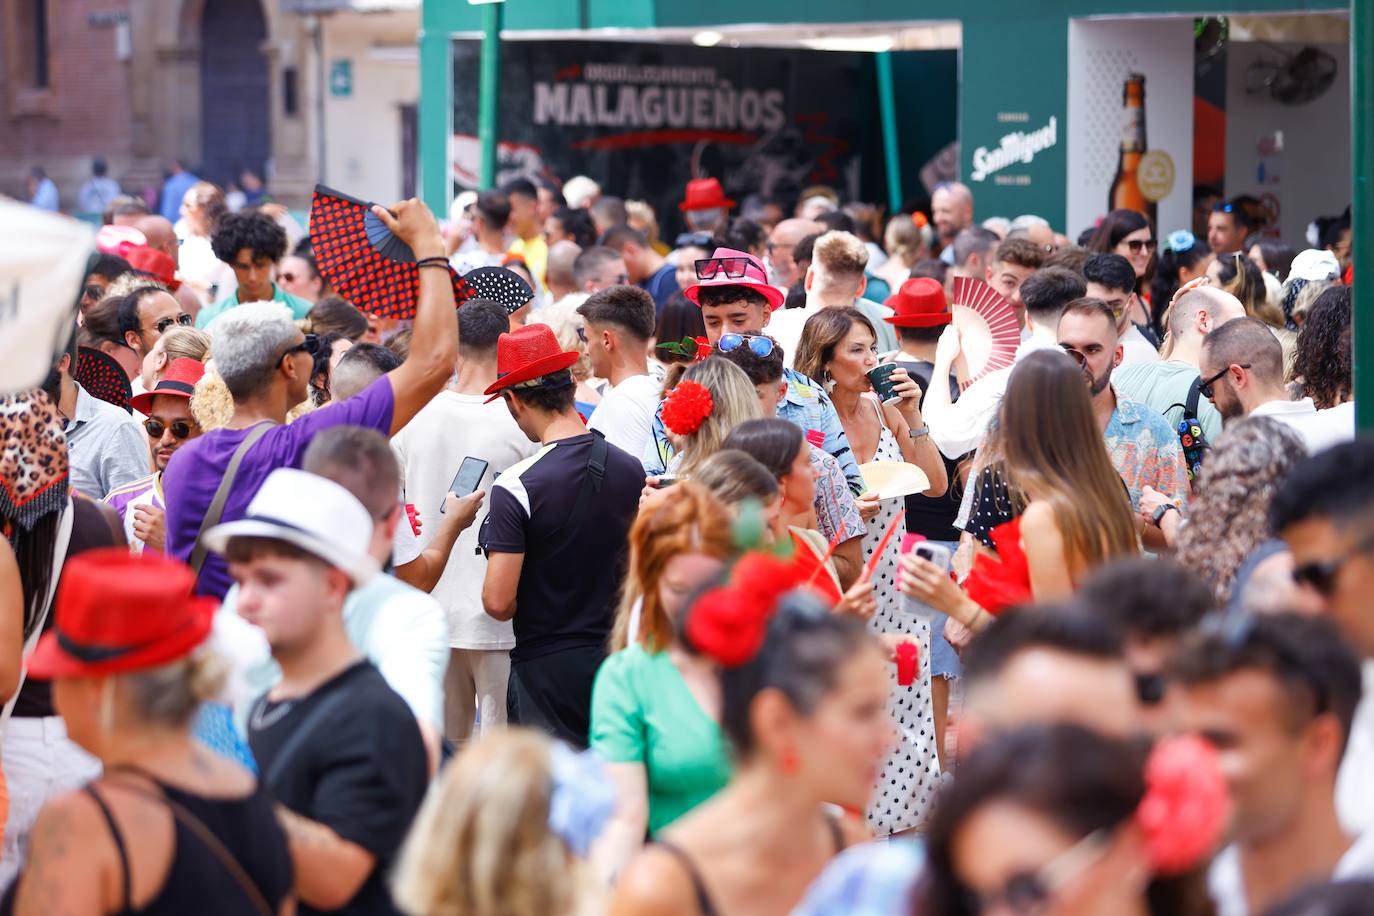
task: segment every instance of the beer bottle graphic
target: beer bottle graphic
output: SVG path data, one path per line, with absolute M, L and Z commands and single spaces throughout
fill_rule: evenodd
M 1117 171 L 1109 192 L 1108 209 L 1130 209 L 1146 215 L 1152 226 L 1156 226 L 1156 203 L 1147 199 L 1140 187 L 1139 181 L 1141 160 L 1147 149 L 1145 114 L 1145 75 L 1133 72 L 1127 76 L 1123 89 L 1123 107 L 1122 130 Z

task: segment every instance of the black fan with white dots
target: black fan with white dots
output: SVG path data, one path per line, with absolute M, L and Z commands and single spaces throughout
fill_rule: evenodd
M 495 301 L 504 307 L 509 315 L 530 302 L 534 297 L 534 292 L 521 276 L 506 268 L 494 267 L 478 267 L 461 276 L 473 292 L 474 297 Z

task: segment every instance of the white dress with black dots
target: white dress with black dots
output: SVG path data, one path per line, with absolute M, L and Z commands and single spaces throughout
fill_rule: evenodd
M 929 622 L 904 609 L 911 601 L 900 594 L 896 579 L 901 546 L 900 530 L 889 542 L 873 574 L 878 609 L 868 623 L 872 632 L 909 634 L 919 649 L 920 669 L 914 682 L 908 686 L 897 685 L 896 665 L 888 665 L 891 688 L 887 707 L 896 731 L 894 748 L 883 764 L 867 811 L 868 825 L 877 838 L 921 827 L 940 776 L 931 699 Z M 865 561 L 871 560 L 889 526 L 903 506 L 903 499 L 884 500 L 877 516 L 869 522 L 863 542 Z M 880 437 L 874 460 L 900 462 L 904 460 L 894 434 L 880 421 Z

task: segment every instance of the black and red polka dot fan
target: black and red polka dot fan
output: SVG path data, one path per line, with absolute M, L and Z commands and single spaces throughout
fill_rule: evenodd
M 319 271 L 336 291 L 362 311 L 383 318 L 413 319 L 419 286 L 419 270 L 412 250 L 372 213 L 369 204 L 319 184 L 314 191 L 310 215 L 310 240 Z M 534 293 L 519 276 L 504 268 L 492 267 L 476 269 L 461 277 L 449 267 L 458 306 L 473 297 L 497 301 L 511 314 L 532 300 Z
M 72 377 L 89 395 L 117 406 L 132 413 L 131 399 L 132 393 L 130 380 L 120 365 L 114 358 L 95 348 L 80 346 L 78 350 L 76 363 L 72 370 Z

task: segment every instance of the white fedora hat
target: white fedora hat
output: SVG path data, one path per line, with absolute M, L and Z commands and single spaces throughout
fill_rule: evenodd
M 345 488 L 326 478 L 297 469 L 279 468 L 268 476 L 250 503 L 245 518 L 215 526 L 205 533 L 202 540 L 208 549 L 223 554 L 230 540 L 237 537 L 267 538 L 287 542 L 317 557 L 346 573 L 358 587 L 378 572 L 378 564 L 368 554 L 373 532 L 373 520 L 363 505 Z

